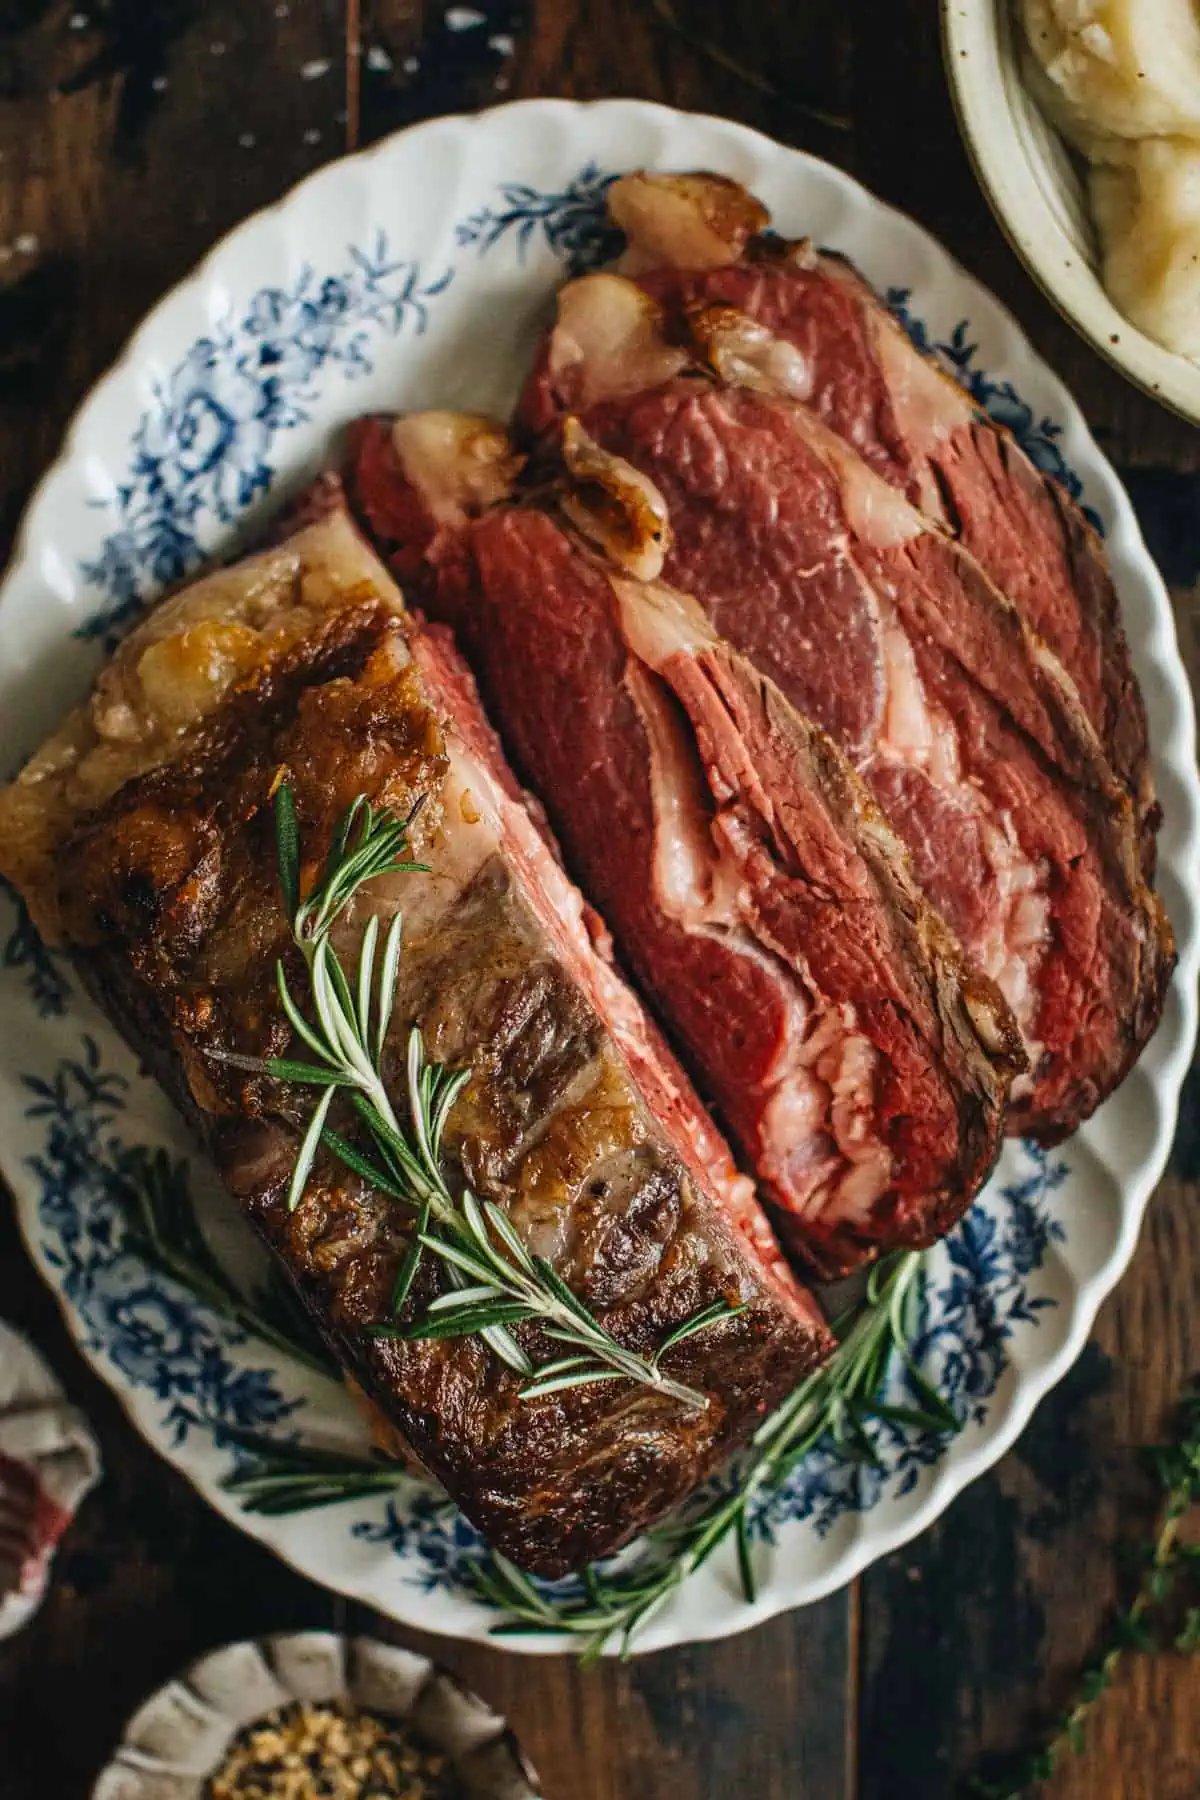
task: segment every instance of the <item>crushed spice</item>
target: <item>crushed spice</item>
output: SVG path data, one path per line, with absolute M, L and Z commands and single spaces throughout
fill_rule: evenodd
M 296 1702 L 245 1728 L 234 1740 L 219 1771 L 208 1780 L 202 1800 L 465 1800 L 464 1791 L 445 1754 L 428 1746 L 405 1727 L 372 1714 L 335 1704 L 309 1704 Z

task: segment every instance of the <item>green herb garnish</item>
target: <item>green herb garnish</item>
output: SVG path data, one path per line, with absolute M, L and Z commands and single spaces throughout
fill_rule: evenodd
M 341 1373 L 319 1340 L 291 1286 L 273 1267 L 260 1286 L 248 1295 L 237 1286 L 210 1250 L 197 1221 L 186 1159 L 172 1160 L 166 1149 L 135 1145 L 123 1151 L 117 1192 L 127 1220 L 129 1246 L 155 1268 L 182 1285 L 252 1335 L 337 1381 Z
M 340 1452 L 274 1440 L 252 1432 L 225 1427 L 221 1436 L 254 1459 L 223 1480 L 222 1488 L 241 1497 L 244 1511 L 267 1516 L 282 1516 L 392 1490 L 405 1474 L 401 1467 L 381 1457 L 356 1457 Z
M 852 1457 L 872 1455 L 864 1426 L 873 1417 L 938 1433 L 957 1429 L 956 1419 L 912 1367 L 910 1345 L 916 1325 L 920 1255 L 910 1254 L 877 1265 L 861 1302 L 836 1327 L 841 1341 L 830 1362 L 806 1380 L 757 1433 L 734 1489 L 650 1535 L 636 1562 L 615 1574 L 589 1568 L 582 1573 L 587 1603 L 553 1601 L 503 1558 L 489 1553 L 477 1564 L 476 1577 L 482 1594 L 509 1616 L 497 1631 L 533 1631 L 574 1636 L 587 1658 L 597 1655 L 616 1634 L 627 1652 L 643 1624 L 726 1538 L 734 1536 L 743 1590 L 751 1602 L 756 1592 L 750 1524 L 754 1503 L 780 1486 L 808 1451 L 827 1433 Z M 243 1299 L 206 1246 L 195 1221 L 184 1164 L 173 1165 L 165 1152 L 131 1151 L 126 1201 L 135 1217 L 134 1246 L 160 1268 L 270 1343 L 323 1366 L 292 1336 Z M 225 1428 L 221 1435 L 248 1457 L 222 1484 L 252 1513 L 282 1516 L 391 1491 L 406 1477 L 403 1467 L 382 1458 L 360 1456 Z M 888 1406 L 878 1400 L 894 1353 L 905 1360 L 919 1403 L 911 1407 Z M 702 1314 L 682 1330 L 704 1328 Z M 543 1368 L 537 1378 L 554 1382 Z
M 942 1400 L 917 1376 L 921 1405 L 902 1409 L 886 1408 L 878 1400 L 893 1352 L 898 1352 L 914 1375 L 909 1347 L 915 1329 L 922 1253 L 892 1255 L 875 1266 L 861 1302 L 838 1325 L 838 1349 L 757 1431 L 731 1491 L 648 1536 L 648 1551 L 629 1566 L 606 1572 L 594 1568 L 584 1572 L 584 1596 L 560 1601 L 542 1591 L 506 1559 L 492 1552 L 479 1566 L 476 1577 L 481 1593 L 509 1616 L 495 1633 L 568 1634 L 581 1640 L 585 1661 L 596 1657 L 616 1637 L 626 1655 L 636 1634 L 723 1541 L 734 1537 L 745 1598 L 752 1603 L 757 1594 L 750 1531 L 757 1503 L 784 1484 L 802 1458 L 827 1435 L 852 1456 L 874 1458 L 864 1422 L 876 1415 L 943 1434 L 959 1430 L 959 1422 Z
M 450 1110 L 471 1076 L 427 1061 L 419 1029 L 409 1033 L 405 1070 L 406 1124 L 393 1106 L 382 1069 L 402 945 L 402 915 L 397 912 L 384 934 L 374 913 L 366 924 L 353 983 L 332 944 L 331 930 L 366 883 L 380 877 L 427 867 L 404 859 L 413 812 L 403 819 L 358 797 L 340 821 L 320 878 L 307 899 L 300 899 L 300 845 L 294 797 L 285 783 L 274 798 L 278 870 L 294 942 L 304 958 L 314 1018 L 310 1023 L 291 991 L 282 959 L 277 966 L 278 994 L 292 1029 L 315 1060 L 269 1059 L 263 1067 L 279 1080 L 324 1089 L 310 1118 L 292 1176 L 287 1203 L 298 1206 L 321 1143 L 376 1188 L 415 1210 L 415 1228 L 392 1295 L 394 1322 L 375 1327 L 377 1336 L 414 1340 L 479 1335 L 505 1364 L 525 1378 L 522 1398 L 627 1378 L 691 1407 L 707 1407 L 706 1395 L 669 1377 L 660 1365 L 667 1351 L 743 1310 L 718 1300 L 675 1329 L 650 1357 L 626 1348 L 599 1323 L 545 1258 L 529 1252 L 501 1208 L 468 1192 L 453 1195 L 441 1168 L 441 1142 Z M 425 1253 L 436 1256 L 449 1283 L 416 1321 L 399 1320 Z M 537 1367 L 510 1329 L 520 1323 L 532 1323 L 567 1353 Z M 365 1137 L 365 1149 L 328 1125 L 330 1106 L 339 1089 L 347 1093 Z
M 1142 1577 L 1131 1605 L 1112 1616 L 1100 1648 L 1079 1679 L 1076 1696 L 1069 1708 L 1055 1721 L 1043 1746 L 1022 1759 L 1005 1779 L 994 1782 L 975 1779 L 968 1790 L 982 1800 L 1021 1800 L 1051 1778 L 1066 1755 L 1083 1751 L 1088 1717 L 1099 1699 L 1111 1687 L 1123 1656 L 1130 1650 L 1153 1654 L 1161 1648 L 1161 1622 L 1182 1573 L 1200 1573 L 1200 1545 L 1179 1543 L 1179 1532 L 1186 1515 L 1200 1503 L 1200 1392 L 1186 1393 L 1179 1408 L 1177 1432 L 1172 1441 L 1149 1452 L 1162 1493 L 1157 1534 L 1146 1554 Z M 1200 1650 L 1200 1608 L 1189 1607 L 1179 1632 L 1169 1637 L 1171 1647 L 1182 1653 Z

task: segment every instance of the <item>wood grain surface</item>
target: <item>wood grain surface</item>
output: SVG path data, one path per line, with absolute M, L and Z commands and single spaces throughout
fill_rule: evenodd
M 1023 273 L 982 201 L 956 133 L 941 67 L 935 0 L 845 0 L 839 5 L 723 0 L 476 0 L 466 22 L 427 0 L 0 0 L 0 558 L 73 410 L 143 314 L 228 228 L 334 155 L 425 116 L 527 94 L 636 95 L 730 115 L 838 162 L 929 227 L 1011 306 L 1041 351 L 1076 391 L 1102 443 L 1129 482 L 1149 540 L 1171 585 L 1190 671 L 1200 676 L 1200 435 L 1130 387 L 1077 340 Z M 531 1660 L 430 1639 L 424 1643 L 513 1719 L 553 1800 L 939 1800 L 1031 1735 L 1065 1695 L 1120 1586 L 1118 1543 L 1148 1529 L 1151 1497 L 1137 1458 L 1200 1363 L 1200 1084 L 1192 1081 L 1173 1158 L 1133 1264 L 1081 1360 L 998 1469 L 964 1494 L 930 1533 L 837 1598 L 729 1641 L 582 1671 L 568 1659 Z M 33 1335 L 100 1430 L 108 1474 L 65 1541 L 51 1597 L 30 1628 L 0 1649 L 0 1795 L 5 1800 L 80 1800 L 128 1710 L 193 1654 L 250 1631 L 340 1623 L 419 1641 L 305 1582 L 214 1515 L 131 1431 L 105 1387 L 85 1368 L 22 1251 L 7 1202 L 0 1198 L 0 1312 Z M 1090 1728 L 1086 1750 L 1046 1790 L 1057 1800 L 1195 1800 L 1200 1791 L 1200 1659 L 1133 1660 Z

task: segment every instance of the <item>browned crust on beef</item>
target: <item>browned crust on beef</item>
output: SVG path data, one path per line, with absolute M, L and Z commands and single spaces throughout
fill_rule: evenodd
M 299 1209 L 289 1213 L 285 1195 L 311 1096 L 219 1059 L 283 1053 L 291 1037 L 273 988 L 274 959 L 282 953 L 303 991 L 276 889 L 270 789 L 285 770 L 296 797 L 306 855 L 322 854 L 340 812 L 358 792 L 404 812 L 423 794 L 421 843 L 436 843 L 446 759 L 442 731 L 408 652 L 409 625 L 380 570 L 381 600 L 361 591 L 242 683 L 166 762 L 124 783 L 105 804 L 74 822 L 54 854 L 54 907 L 86 985 L 179 1104 L 260 1235 L 275 1251 L 341 1365 L 496 1547 L 527 1568 L 557 1575 L 615 1549 L 686 1495 L 829 1348 L 829 1338 L 801 1295 L 790 1311 L 724 1221 L 702 1171 L 688 1171 L 647 1109 L 625 1062 L 569 967 L 555 956 L 503 856 L 487 858 L 424 940 L 418 934 L 402 962 L 396 1020 L 421 1024 L 431 1053 L 474 1072 L 447 1131 L 448 1162 L 531 1231 L 550 1234 L 556 1267 L 622 1341 L 649 1351 L 673 1325 L 718 1297 L 747 1304 L 740 1317 L 672 1353 L 672 1371 L 711 1394 L 705 1411 L 617 1383 L 522 1403 L 517 1380 L 477 1339 L 407 1344 L 375 1338 L 369 1328 L 385 1318 L 411 1215 L 321 1153 Z M 425 1267 L 410 1312 L 435 1291 L 436 1266 Z M 536 1356 L 560 1353 L 520 1326 Z M 401 1051 L 394 1036 L 387 1056 L 393 1078 Z

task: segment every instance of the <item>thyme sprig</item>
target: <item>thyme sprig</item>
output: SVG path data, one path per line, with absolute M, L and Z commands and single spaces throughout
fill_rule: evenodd
M 1177 1432 L 1172 1441 L 1148 1453 L 1161 1489 L 1158 1529 L 1147 1556 L 1137 1591 L 1129 1606 L 1113 1614 L 1098 1651 L 1080 1676 L 1075 1699 L 1055 1722 L 1042 1746 L 1022 1759 L 1005 1779 L 995 1782 L 975 1779 L 968 1790 L 982 1800 L 1021 1800 L 1051 1778 L 1066 1755 L 1084 1750 L 1088 1720 L 1099 1699 L 1111 1687 L 1126 1652 L 1156 1653 L 1161 1646 L 1163 1615 L 1183 1572 L 1200 1573 L 1200 1545 L 1179 1543 L 1180 1529 L 1187 1514 L 1200 1503 L 1200 1389 L 1184 1395 L 1179 1407 Z M 1181 1654 L 1200 1650 L 1200 1608 L 1188 1607 L 1182 1627 L 1169 1642 Z
M 733 1489 L 649 1536 L 650 1550 L 629 1566 L 583 1571 L 583 1595 L 561 1600 L 541 1590 L 507 1559 L 491 1552 L 475 1571 L 480 1592 L 509 1616 L 495 1634 L 566 1634 L 581 1640 L 584 1661 L 596 1658 L 616 1637 L 625 1656 L 638 1632 L 725 1540 L 735 1539 L 741 1584 L 749 1604 L 758 1597 L 750 1530 L 757 1507 L 784 1484 L 801 1460 L 824 1438 L 831 1437 L 848 1456 L 877 1460 L 865 1423 L 874 1417 L 944 1435 L 958 1430 L 960 1421 L 913 1367 L 910 1346 L 917 1322 L 921 1252 L 890 1256 L 875 1267 L 860 1303 L 836 1325 L 839 1348 L 756 1432 Z M 914 1406 L 888 1406 L 879 1398 L 894 1352 L 906 1362 L 918 1401 Z
M 382 1072 L 402 945 L 402 914 L 382 934 L 376 913 L 367 921 L 353 984 L 332 944 L 331 930 L 364 885 L 384 875 L 427 868 L 404 858 L 415 810 L 405 818 L 356 798 L 336 829 L 322 873 L 307 898 L 301 900 L 299 831 L 293 794 L 285 782 L 275 793 L 277 862 L 293 940 L 304 958 L 314 1018 L 311 1023 L 291 991 L 283 960 L 276 965 L 278 994 L 292 1029 L 315 1060 L 271 1059 L 264 1066 L 278 1080 L 323 1088 L 304 1135 L 289 1187 L 288 1207 L 298 1206 L 321 1143 L 376 1188 L 415 1210 L 417 1220 L 392 1293 L 393 1322 L 375 1327 L 378 1337 L 424 1339 L 480 1335 L 503 1362 L 524 1378 L 523 1399 L 626 1378 L 693 1408 L 709 1405 L 705 1394 L 670 1377 L 661 1366 L 665 1353 L 743 1310 L 718 1300 L 682 1323 L 647 1357 L 624 1346 L 593 1316 L 546 1259 L 529 1251 L 501 1208 L 466 1191 L 454 1195 L 441 1168 L 441 1144 L 449 1112 L 470 1076 L 427 1061 L 420 1029 L 409 1032 L 405 1070 L 406 1124 L 394 1107 Z M 399 1319 L 426 1252 L 436 1256 L 449 1283 L 418 1320 Z M 509 1328 L 531 1322 L 567 1353 L 537 1366 Z M 366 1147 L 353 1143 L 327 1121 L 337 1091 L 346 1090 L 365 1135 Z
M 243 1292 L 213 1254 L 198 1224 L 186 1159 L 173 1160 L 164 1148 L 131 1145 L 123 1154 L 117 1193 L 126 1217 L 129 1246 L 155 1268 L 181 1284 L 253 1336 L 331 1378 L 340 1379 L 339 1371 L 318 1337 L 289 1283 L 274 1268 L 251 1293 Z

